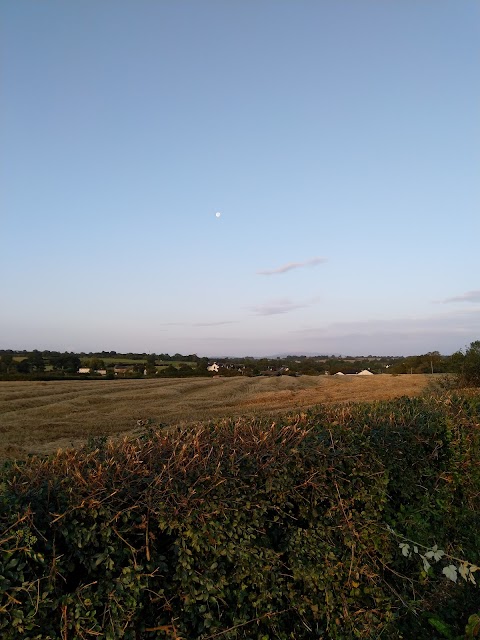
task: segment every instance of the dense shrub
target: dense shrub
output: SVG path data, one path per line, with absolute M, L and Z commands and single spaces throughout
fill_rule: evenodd
M 48 459 L 31 459 L 22 465 L 11 463 L 4 471 L 0 494 L 0 636 L 6 640 L 21 638 L 53 639 L 122 638 L 135 640 L 151 638 L 202 639 L 402 638 L 429 639 L 462 634 L 469 616 L 480 611 L 479 588 L 471 583 L 448 581 L 435 566 L 428 570 L 416 555 L 405 556 L 398 544 L 407 539 L 429 548 L 436 544 L 450 554 L 480 564 L 479 467 L 480 402 L 478 396 L 445 396 L 328 408 L 280 419 L 277 423 L 243 419 L 199 425 L 190 429 L 152 430 L 135 440 L 93 442 L 79 452 L 61 452 Z
M 479 387 L 480 385 L 480 341 L 476 341 L 471 343 L 465 354 L 461 367 L 461 373 L 460 377 L 465 385 Z

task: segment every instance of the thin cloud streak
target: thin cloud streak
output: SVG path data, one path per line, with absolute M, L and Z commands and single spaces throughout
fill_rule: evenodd
M 261 270 L 257 271 L 257 275 L 273 275 L 282 274 L 295 269 L 308 267 L 312 267 L 327 262 L 327 259 L 323 257 L 315 257 L 302 262 L 291 262 L 274 269 Z
M 467 302 L 480 303 L 480 290 L 472 290 L 474 291 L 469 291 L 465 293 L 458 296 L 447 298 L 443 301 L 444 303 L 463 302 Z
M 239 322 L 237 321 L 215 321 L 213 322 L 206 322 L 194 323 L 190 326 L 205 327 L 209 327 L 225 325 L 233 324 L 237 324 Z
M 280 302 L 274 303 L 275 302 L 255 306 L 251 307 L 251 311 L 256 315 L 261 316 L 266 316 L 283 314 L 288 313 L 297 309 L 305 307 L 309 305 L 301 304 L 295 304 L 288 301 Z
M 200 322 L 196 323 L 180 322 L 175 322 L 163 323 L 163 326 L 172 326 L 177 327 L 177 326 L 200 327 L 208 327 L 226 325 L 233 324 L 237 324 L 239 321 L 214 321 L 210 322 Z
M 304 302 L 293 302 L 287 298 L 275 299 L 263 304 L 251 306 L 250 309 L 256 316 L 267 316 L 285 314 L 298 309 L 307 308 L 320 301 L 320 297 L 315 297 Z
M 456 311 L 428 317 L 407 317 L 384 320 L 378 319 L 343 322 L 321 326 L 306 327 L 292 331 L 290 336 L 296 336 L 304 347 L 315 344 L 323 352 L 353 353 L 357 354 L 378 353 L 404 354 L 425 353 L 432 350 L 440 350 L 444 352 L 452 352 L 463 347 L 473 340 L 477 339 L 480 320 L 480 309 L 473 308 L 468 310 Z
M 458 310 L 437 315 L 414 317 L 402 317 L 386 319 L 358 320 L 331 323 L 322 327 L 314 326 L 293 330 L 292 334 L 317 335 L 330 335 L 335 336 L 353 333 L 367 335 L 373 335 L 384 332 L 402 332 L 406 335 L 415 334 L 428 334 L 432 332 L 442 332 L 447 330 L 451 333 L 459 334 L 477 327 L 480 321 L 480 310 L 473 308 L 466 310 Z

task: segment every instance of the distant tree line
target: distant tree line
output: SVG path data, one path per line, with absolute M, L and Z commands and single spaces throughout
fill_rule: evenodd
M 156 361 L 168 362 L 171 361 L 196 362 L 203 359 L 196 354 L 183 355 L 178 353 L 171 355 L 164 353 L 157 354 L 153 353 L 135 353 L 133 352 L 121 353 L 114 351 L 103 351 L 99 352 L 81 352 L 77 355 L 83 360 L 87 358 L 110 359 L 114 359 L 120 361 L 123 359 L 128 360 L 137 360 L 145 362 L 154 355 Z M 44 354 L 48 354 L 50 352 L 44 352 Z
M 81 362 L 80 358 L 77 354 L 73 353 L 47 352 L 46 354 L 37 350 L 33 350 L 25 355 L 25 352 L 15 353 L 5 351 L 1 352 L 0 363 L 0 373 L 7 374 L 41 374 L 45 372 L 47 368 L 53 372 L 76 374 L 80 366 Z
M 249 376 L 279 372 L 292 375 L 354 374 L 366 368 L 373 373 L 410 374 L 434 373 L 439 374 L 454 374 L 461 385 L 480 386 L 480 341 L 474 341 L 464 350 L 460 350 L 450 356 L 444 356 L 435 351 L 420 355 L 405 357 L 387 356 L 383 357 L 369 356 L 363 357 L 317 356 L 313 357 L 292 355 L 274 358 L 227 358 L 215 359 L 220 365 L 220 374 L 228 376 L 243 375 Z M 47 376 L 53 378 L 77 376 L 80 366 L 88 368 L 93 376 L 100 370 L 107 373 L 107 378 L 114 378 L 114 364 L 126 360 L 131 361 L 129 377 L 180 377 L 213 375 L 207 368 L 213 360 L 193 354 L 185 355 L 180 354 L 130 353 L 123 354 L 112 351 L 82 353 L 34 350 L 30 352 L 24 351 L 0 350 L 0 375 L 3 379 L 32 377 L 37 378 Z

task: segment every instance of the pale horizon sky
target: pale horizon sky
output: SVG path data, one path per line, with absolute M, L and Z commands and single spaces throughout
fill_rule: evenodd
M 476 0 L 340 0 L 333 2 L 314 0 L 102 0 L 20 0 L 0 4 L 0 270 L 1 276 L 0 349 L 141 352 L 250 356 L 281 354 L 413 355 L 435 350 L 449 354 L 480 338 L 480 171 L 480 6 Z

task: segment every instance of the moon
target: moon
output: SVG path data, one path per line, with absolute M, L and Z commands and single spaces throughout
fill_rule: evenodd
M 216 218 L 220 218 L 221 216 L 221 212 L 218 212 L 218 210 L 215 214 Z

